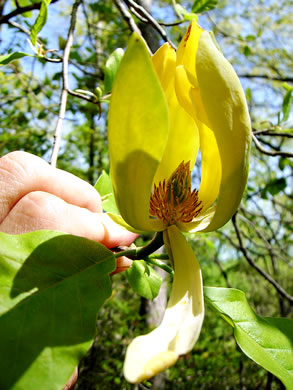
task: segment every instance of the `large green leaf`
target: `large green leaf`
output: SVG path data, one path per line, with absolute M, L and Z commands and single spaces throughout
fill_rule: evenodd
M 250 307 L 243 292 L 239 290 L 233 289 L 209 287 L 204 287 L 204 293 L 206 302 L 226 320 L 230 325 L 234 327 L 234 336 L 239 346 L 246 355 L 264 368 L 272 373 L 282 381 L 288 390 L 293 390 L 293 321 L 285 318 L 276 318 L 262 317 L 256 314 Z
M 100 244 L 83 238 L 50 231 L 41 231 L 20 235 L 9 235 L 0 233 L 0 370 L 0 388 L 12 390 L 44 389 L 49 390 L 60 390 L 69 378 L 80 359 L 90 346 L 94 335 L 96 314 L 103 303 L 111 294 L 111 287 L 109 275 L 115 268 L 115 259 L 113 253 Z

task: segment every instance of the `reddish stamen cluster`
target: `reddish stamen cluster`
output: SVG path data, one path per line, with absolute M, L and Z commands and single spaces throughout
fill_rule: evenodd
M 176 223 L 176 221 L 186 223 L 191 222 L 194 218 L 198 216 L 202 209 L 201 204 L 203 203 L 198 200 L 198 191 L 196 190 L 191 191 L 191 172 L 189 166 L 191 162 L 184 163 L 183 160 L 171 176 L 168 181 L 159 182 L 159 185 L 154 184 L 154 188 L 150 200 L 150 215 L 159 218 L 167 225 L 171 225 Z

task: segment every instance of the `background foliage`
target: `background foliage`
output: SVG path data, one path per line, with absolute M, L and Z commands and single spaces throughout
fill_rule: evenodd
M 30 54 L 9 62 L 9 58 L 0 57 L 0 95 L 1 99 L 0 156 L 14 150 L 24 150 L 50 160 L 55 129 L 61 122 L 62 128 L 61 147 L 58 158 L 58 167 L 68 170 L 94 184 L 103 170 L 109 171 L 106 134 L 107 122 L 107 94 L 110 88 L 104 89 L 106 63 L 113 51 L 119 47 L 125 48 L 131 31 L 139 29 L 153 52 L 166 39 L 177 44 L 187 28 L 189 19 L 197 15 L 202 26 L 213 31 L 221 49 L 236 69 L 246 93 L 252 120 L 253 140 L 249 182 L 241 207 L 232 221 L 219 231 L 193 239 L 192 243 L 202 267 L 205 286 L 235 287 L 244 291 L 250 304 L 259 315 L 293 318 L 292 205 L 292 141 L 293 135 L 292 98 L 293 74 L 292 45 L 293 27 L 292 23 L 293 9 L 291 0 L 220 1 L 182 1 L 154 0 L 128 1 L 116 0 L 68 2 L 64 1 L 0 0 L 0 55 L 18 52 Z M 232 329 L 207 307 L 202 334 L 193 351 L 165 373 L 142 385 L 131 385 L 125 382 L 122 373 L 123 356 L 129 342 L 134 336 L 147 332 L 149 326 L 150 306 L 130 289 L 125 274 L 113 277 L 114 295 L 100 312 L 97 323 L 97 335 L 94 345 L 81 364 L 77 389 L 130 389 L 134 388 L 181 389 L 282 389 L 280 382 L 242 354 L 235 343 Z M 60 122 L 60 103 L 65 89 L 69 94 L 66 107 L 65 120 Z M 74 8 L 77 14 L 72 47 L 68 45 L 68 32 L 73 21 Z M 48 14 L 44 28 L 37 18 L 42 6 L 42 15 Z M 68 74 L 61 67 L 69 54 Z M 198 168 L 194 173 L 194 185 L 200 183 Z M 34 52 L 27 40 L 30 36 L 34 44 Z M 29 34 L 35 24 L 33 36 Z

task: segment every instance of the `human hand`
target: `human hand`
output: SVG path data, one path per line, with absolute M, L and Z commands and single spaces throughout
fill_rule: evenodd
M 87 238 L 102 243 L 108 248 L 119 246 L 128 246 L 138 236 L 123 229 L 113 222 L 102 210 L 101 198 L 95 189 L 86 182 L 67 172 L 53 167 L 40 158 L 25 152 L 17 151 L 8 154 L 0 159 L 0 231 L 12 234 L 19 234 L 42 229 L 55 230 Z M 116 272 L 122 271 L 131 265 L 131 260 L 124 258 L 118 258 Z

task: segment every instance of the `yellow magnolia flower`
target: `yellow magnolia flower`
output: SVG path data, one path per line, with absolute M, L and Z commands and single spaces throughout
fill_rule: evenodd
M 212 231 L 224 225 L 235 212 L 240 202 L 248 177 L 248 159 L 250 144 L 250 121 L 244 94 L 239 80 L 232 67 L 215 45 L 209 34 L 192 22 L 176 53 L 167 43 L 163 45 L 151 58 L 142 39 L 135 33 L 131 38 L 115 79 L 109 112 L 109 124 L 108 133 L 111 175 L 116 202 L 121 215 L 111 215 L 114 220 L 130 230 L 153 232 L 163 231 L 164 242 L 174 267 L 174 279 L 170 299 L 161 325 L 149 334 L 135 338 L 128 348 L 123 372 L 127 380 L 134 383 L 147 379 L 175 363 L 179 355 L 187 353 L 198 339 L 204 316 L 203 293 L 201 273 L 197 259 L 181 231 L 187 232 Z M 201 182 L 199 191 L 191 190 L 191 170 L 195 163 L 199 148 L 201 153 Z

